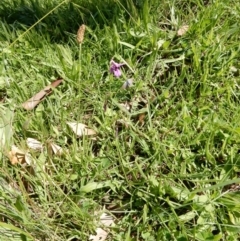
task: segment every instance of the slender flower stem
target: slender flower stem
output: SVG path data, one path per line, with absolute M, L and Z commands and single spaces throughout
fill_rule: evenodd
M 79 47 L 79 67 L 80 65 L 79 72 L 79 83 L 81 79 L 82 65 L 81 57 L 82 53 L 82 45 L 80 42 Z

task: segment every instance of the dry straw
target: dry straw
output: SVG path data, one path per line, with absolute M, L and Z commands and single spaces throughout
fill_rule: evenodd
M 86 27 L 83 23 L 79 28 L 77 34 L 77 41 L 79 44 L 83 44 L 82 43 L 84 39 L 84 34 Z

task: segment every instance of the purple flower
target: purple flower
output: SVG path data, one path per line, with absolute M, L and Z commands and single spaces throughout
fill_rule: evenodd
M 116 63 L 115 61 L 111 60 L 110 63 L 110 73 L 112 73 L 115 77 L 119 77 L 121 76 L 121 72 L 120 67 L 124 65 L 124 63 Z

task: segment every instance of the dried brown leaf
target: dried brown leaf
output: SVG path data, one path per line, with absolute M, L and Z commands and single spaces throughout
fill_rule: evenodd
M 31 149 L 35 150 L 40 151 L 44 148 L 43 147 L 42 143 L 37 140 L 33 138 L 27 138 L 27 146 Z
M 177 32 L 177 36 L 182 36 L 188 31 L 189 27 L 189 25 L 185 25 L 181 26 Z
M 96 231 L 96 235 L 90 235 L 89 240 L 94 241 L 102 241 L 106 240 L 106 239 L 108 235 L 108 233 L 101 228 L 97 228 Z
M 113 217 L 108 215 L 105 213 L 103 213 L 100 217 L 100 223 L 106 227 L 109 227 L 114 225 Z
M 124 83 L 121 88 L 124 89 L 125 89 L 129 88 L 133 86 L 133 79 L 127 79 Z
M 52 89 L 56 87 L 62 83 L 63 79 L 58 79 L 56 80 L 39 92 L 31 98 L 22 104 L 22 107 L 27 110 L 31 110 L 35 108 L 44 98 L 52 93 Z
M 67 123 L 74 133 L 79 137 L 86 135 L 88 136 L 95 135 L 96 135 L 96 132 L 92 129 L 88 128 L 85 124 L 74 122 L 67 122 Z
M 120 108 L 126 111 L 130 112 L 132 107 L 130 102 L 125 101 L 127 102 L 123 103 L 120 103 L 119 106 Z
M 11 149 L 11 151 L 9 151 L 8 156 L 10 161 L 12 165 L 18 164 L 22 164 L 27 163 L 29 166 L 31 163 L 31 158 L 29 153 L 27 152 L 25 152 L 21 150 L 17 147 L 14 144 Z
M 102 241 L 106 240 L 107 236 L 108 236 L 108 232 L 104 230 L 101 228 L 97 228 L 95 232 L 96 232 L 96 235 L 90 235 L 89 240 L 94 241 Z M 100 216 L 99 225 L 108 228 L 106 227 L 114 226 L 114 222 L 113 218 L 105 213 L 104 213 Z
M 59 156 L 61 156 L 63 153 L 63 149 L 59 146 L 56 144 L 52 142 L 50 143 L 49 144 L 53 154 Z
M 145 113 L 141 113 L 140 115 L 139 113 L 138 120 L 141 125 L 144 125 L 144 120 L 146 116 L 146 114 Z

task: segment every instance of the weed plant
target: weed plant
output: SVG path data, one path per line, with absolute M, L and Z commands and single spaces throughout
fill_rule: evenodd
M 51 0 L 2 0 L 0 6 L 0 132 L 5 145 L 1 147 L 0 182 L 0 240 L 88 240 L 90 234 L 94 234 L 96 227 L 96 212 L 105 208 L 114 218 L 115 226 L 109 230 L 108 240 L 186 241 L 225 240 L 231 241 L 239 240 L 240 228 L 239 179 L 240 165 L 239 148 L 240 142 L 239 67 L 239 27 L 240 5 L 239 1 L 167 0 L 127 0 L 123 1 L 117 0 L 75 0 L 69 1 Z M 7 155 L 13 143 L 21 149 L 27 149 L 26 138 L 35 138 L 45 146 L 41 152 L 30 151 L 35 165 L 12 165 Z M 32 111 L 24 111 L 21 104 L 59 77 L 64 79 L 63 84 L 56 89 Z M 78 138 L 68 127 L 69 120 L 83 123 L 98 132 L 95 138 L 85 136 Z M 116 78 L 108 72 L 110 59 L 124 63 L 121 78 Z M 80 49 L 75 35 L 81 23 L 86 25 L 85 37 Z M 64 156 L 52 155 L 47 148 L 52 141 L 64 149 Z M 134 85 L 128 89 L 121 88 L 124 82 L 132 77 Z M 188 31 L 179 37 L 178 30 L 187 25 Z

